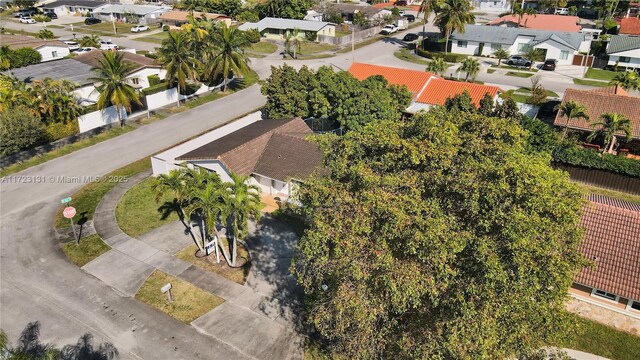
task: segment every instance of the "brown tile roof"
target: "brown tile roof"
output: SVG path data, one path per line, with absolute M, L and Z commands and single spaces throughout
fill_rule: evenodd
M 153 59 L 144 56 L 131 53 L 127 52 L 120 52 L 123 56 L 124 62 L 131 64 L 132 68 L 131 72 L 134 72 L 143 68 L 150 67 L 160 67 L 160 65 Z M 73 59 L 93 67 L 94 68 L 98 68 L 100 65 L 100 61 L 104 58 L 103 55 L 104 51 L 94 50 L 89 52 L 75 56 Z
M 636 300 L 640 299 L 640 206 L 623 201 L 592 195 L 588 198 L 591 202 L 586 206 L 581 222 L 585 229 L 585 234 L 580 249 L 586 258 L 590 260 L 596 265 L 592 268 L 586 266 L 576 277 L 574 282 L 615 294 L 622 297 Z
M 259 121 L 245 127 L 183 155 L 176 159 L 181 160 L 219 160 L 231 171 L 244 175 L 255 173 L 278 180 L 286 181 L 292 178 L 303 180 L 316 168 L 321 165 L 322 154 L 317 145 L 303 139 L 313 133 L 301 118 L 293 119 L 283 119 Z
M 640 18 L 630 17 L 629 18 L 625 18 L 621 19 L 620 24 L 619 34 L 634 35 L 640 35 Z
M 359 80 L 363 80 L 371 76 L 380 75 L 384 77 L 390 84 L 401 85 L 407 86 L 408 90 L 417 96 L 431 78 L 436 78 L 436 76 L 429 72 L 383 66 L 361 63 L 353 63 L 348 71 L 356 78 Z
M 540 14 L 532 15 L 524 14 L 520 22 L 520 27 L 532 29 L 536 29 L 554 31 L 573 32 L 577 32 L 581 30 L 581 26 L 578 24 L 580 19 L 576 16 L 570 16 L 547 14 Z M 490 22 L 489 25 L 499 25 L 511 23 L 518 25 L 518 15 L 506 15 Z
M 38 39 L 33 37 L 22 35 L 15 35 L 3 34 L 0 38 L 0 46 L 8 45 L 12 49 L 24 48 L 26 47 L 36 49 L 44 45 L 64 47 L 65 48 L 69 47 L 61 41 L 57 40 L 50 40 Z
M 605 113 L 618 113 L 623 115 L 631 121 L 632 125 L 632 134 L 633 138 L 640 139 L 640 98 L 632 96 L 622 95 L 621 91 L 618 94 L 606 93 L 602 91 L 588 91 L 572 89 L 567 89 L 563 98 L 563 103 L 570 101 L 574 101 L 581 104 L 587 108 L 587 114 L 591 120 L 579 119 L 572 119 L 567 126 L 572 129 L 591 131 L 593 130 L 590 123 L 598 120 L 601 115 Z M 567 117 L 558 113 L 553 125 L 560 126 L 566 126 L 567 122 Z
M 158 17 L 162 20 L 166 20 L 178 22 L 182 22 L 187 21 L 190 12 L 188 11 L 173 10 L 162 14 Z M 196 19 L 201 18 L 203 14 L 207 19 L 212 20 L 222 20 L 231 19 L 227 16 L 222 14 L 210 13 L 206 13 L 194 11 L 193 15 Z
M 480 101 L 484 96 L 488 92 L 493 98 L 502 90 L 495 86 L 491 86 L 443 79 L 437 78 L 439 79 L 432 79 L 427 85 L 425 89 L 421 92 L 416 100 L 416 102 L 433 105 L 444 105 L 447 99 L 467 91 L 475 105 L 479 106 Z
M 606 87 L 600 87 L 595 89 L 589 90 L 590 92 L 597 93 L 613 95 L 615 95 L 632 96 L 621 87 L 619 86 L 608 86 Z

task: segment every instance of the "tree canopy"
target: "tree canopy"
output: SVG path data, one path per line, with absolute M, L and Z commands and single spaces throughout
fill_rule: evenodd
M 573 276 L 585 264 L 577 249 L 581 236 L 578 222 L 583 205 L 582 193 L 566 174 L 551 168 L 549 153 L 527 151 L 527 133 L 514 119 L 483 116 L 476 112 L 448 111 L 440 106 L 427 113 L 419 113 L 409 121 L 373 121 L 343 136 L 326 135 L 316 138 L 324 152 L 328 175 L 307 180 L 298 193 L 309 226 L 299 244 L 292 270 L 305 291 L 309 320 L 334 351 L 350 358 L 515 358 L 528 355 L 565 335 L 570 324 L 564 311 L 564 301 Z
M 356 129 L 371 121 L 390 120 L 399 120 L 402 112 L 409 104 L 411 100 L 411 94 L 406 88 L 395 85 L 390 85 L 382 76 L 373 76 L 361 82 L 345 71 L 335 73 L 331 67 L 322 67 L 316 72 L 304 66 L 298 71 L 287 65 L 280 67 L 272 67 L 272 73 L 262 87 L 262 93 L 268 98 L 264 111 L 267 118 L 300 117 L 328 118 L 337 121 L 343 127 L 347 129 Z

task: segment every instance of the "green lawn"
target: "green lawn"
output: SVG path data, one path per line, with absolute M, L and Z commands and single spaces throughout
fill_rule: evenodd
M 497 71 L 494 69 L 487 69 L 487 73 L 490 74 L 494 73 Z
M 336 30 L 335 35 L 335 37 L 341 37 L 349 35 L 353 34 L 352 33 L 351 31 L 342 31 Z
M 81 267 L 111 249 L 111 247 L 102 241 L 102 239 L 96 234 L 81 238 L 79 246 L 75 241 L 72 241 L 62 244 L 62 249 L 71 262 L 80 267 Z
M 169 31 L 160 31 L 162 32 L 155 33 L 140 37 L 134 39 L 134 40 L 139 41 L 149 42 L 159 44 L 161 44 L 163 40 L 167 38 L 169 33 Z
M 239 284 L 244 285 L 250 269 L 250 263 L 249 263 L 241 268 L 232 268 L 228 266 L 226 261 L 220 253 L 220 263 L 216 263 L 215 253 L 209 256 L 197 258 L 195 255 L 197 248 L 196 244 L 191 244 L 174 255 L 178 258 L 191 263 L 204 270 L 216 273 L 226 278 Z M 250 259 L 249 254 L 245 248 L 239 245 L 238 250 L 238 256 L 246 259 Z
M 584 77 L 586 78 L 598 80 L 611 81 L 615 76 L 620 74 L 620 72 L 617 72 L 600 69 L 593 68 L 589 68 L 586 72 Z
M 21 171 L 30 167 L 38 165 L 51 160 L 79 150 L 134 130 L 136 127 L 128 125 L 122 128 L 118 127 L 110 129 L 97 135 L 96 135 L 48 152 L 44 154 L 36 156 L 25 161 L 11 165 L 0 170 L 0 177 Z
M 102 23 L 91 25 L 87 25 L 83 22 L 73 23 L 74 28 L 73 31 L 80 33 L 96 34 L 97 35 L 118 37 L 127 35 L 131 33 L 131 28 L 136 25 L 126 23 L 116 22 L 115 27 L 117 32 L 118 33 L 114 34 L 113 27 L 113 23 L 104 21 Z
M 580 79 L 573 79 L 574 84 L 585 85 L 589 86 L 604 87 L 609 86 L 608 82 L 594 80 Z
M 299 54 L 303 56 L 306 55 L 316 55 L 316 54 L 328 51 L 334 51 L 338 48 L 335 45 L 323 43 L 319 43 L 306 41 L 301 44 Z
M 526 87 L 522 87 L 514 91 L 517 93 L 525 93 L 530 95 L 531 89 Z M 560 96 L 556 93 L 552 91 L 548 90 L 546 90 L 547 97 L 558 97 Z
M 178 320 L 188 324 L 199 317 L 210 311 L 224 302 L 222 298 L 207 292 L 187 282 L 160 271 L 155 270 L 149 277 L 137 292 L 135 298 L 153 307 Z M 172 287 L 171 291 L 173 300 L 172 303 L 168 303 L 167 294 L 159 291 L 166 283 L 171 283 Z
M 355 44 L 354 47 L 356 49 L 372 44 L 378 41 L 384 37 L 385 36 L 377 35 L 363 41 Z M 347 46 L 343 48 L 336 51 L 336 53 L 346 53 L 351 51 L 352 50 L 351 46 Z
M 640 204 L 640 196 L 622 192 L 586 185 L 583 185 L 588 192 L 622 200 L 638 204 Z
M 534 75 L 534 73 L 530 73 L 520 72 L 509 71 L 504 75 L 511 76 L 524 78 L 528 78 Z
M 250 46 L 247 51 L 264 54 L 270 54 L 274 52 L 278 49 L 277 45 L 274 44 L 270 42 L 264 41 L 260 41 L 262 42 L 255 43 Z
M 156 201 L 156 194 L 153 188 L 156 178 L 150 177 L 128 190 L 120 200 L 116 208 L 116 219 L 121 230 L 132 237 L 137 237 L 154 229 L 168 223 L 179 219 L 172 204 L 173 198 L 172 194 L 166 194 Z
M 416 55 L 411 52 L 410 50 L 406 49 L 401 49 L 401 50 L 394 52 L 394 56 L 399 59 L 413 63 L 424 65 L 428 65 L 429 61 L 424 60 L 423 58 Z
M 142 159 L 118 169 L 107 175 L 101 177 L 100 181 L 88 184 L 71 196 L 73 199 L 70 205 L 75 207 L 78 215 L 74 218 L 76 222 L 84 217 L 88 220 L 92 220 L 96 207 L 107 192 L 119 184 L 119 182 L 113 180 L 117 178 L 127 178 L 151 168 L 151 163 L 148 156 Z M 68 228 L 68 220 L 62 216 L 63 207 L 61 206 L 55 218 L 54 223 L 54 228 Z
M 640 359 L 640 337 L 629 334 L 581 317 L 577 315 L 572 315 L 578 331 L 570 335 L 570 339 L 563 343 L 554 345 L 573 349 L 601 356 L 615 360 L 635 360 Z

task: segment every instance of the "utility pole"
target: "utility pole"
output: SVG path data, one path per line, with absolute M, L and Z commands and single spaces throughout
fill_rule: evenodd
M 352 45 L 352 64 L 355 63 L 355 28 L 352 23 Z

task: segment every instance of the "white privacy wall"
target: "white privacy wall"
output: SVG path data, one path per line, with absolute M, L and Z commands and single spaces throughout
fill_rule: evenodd
M 83 115 L 78 118 L 79 129 L 80 133 L 99 127 L 115 123 L 117 126 L 118 120 L 117 112 L 115 106 L 111 106 L 103 110 L 96 111 Z M 127 117 L 126 111 L 121 107 L 121 113 L 122 119 L 126 119 Z

